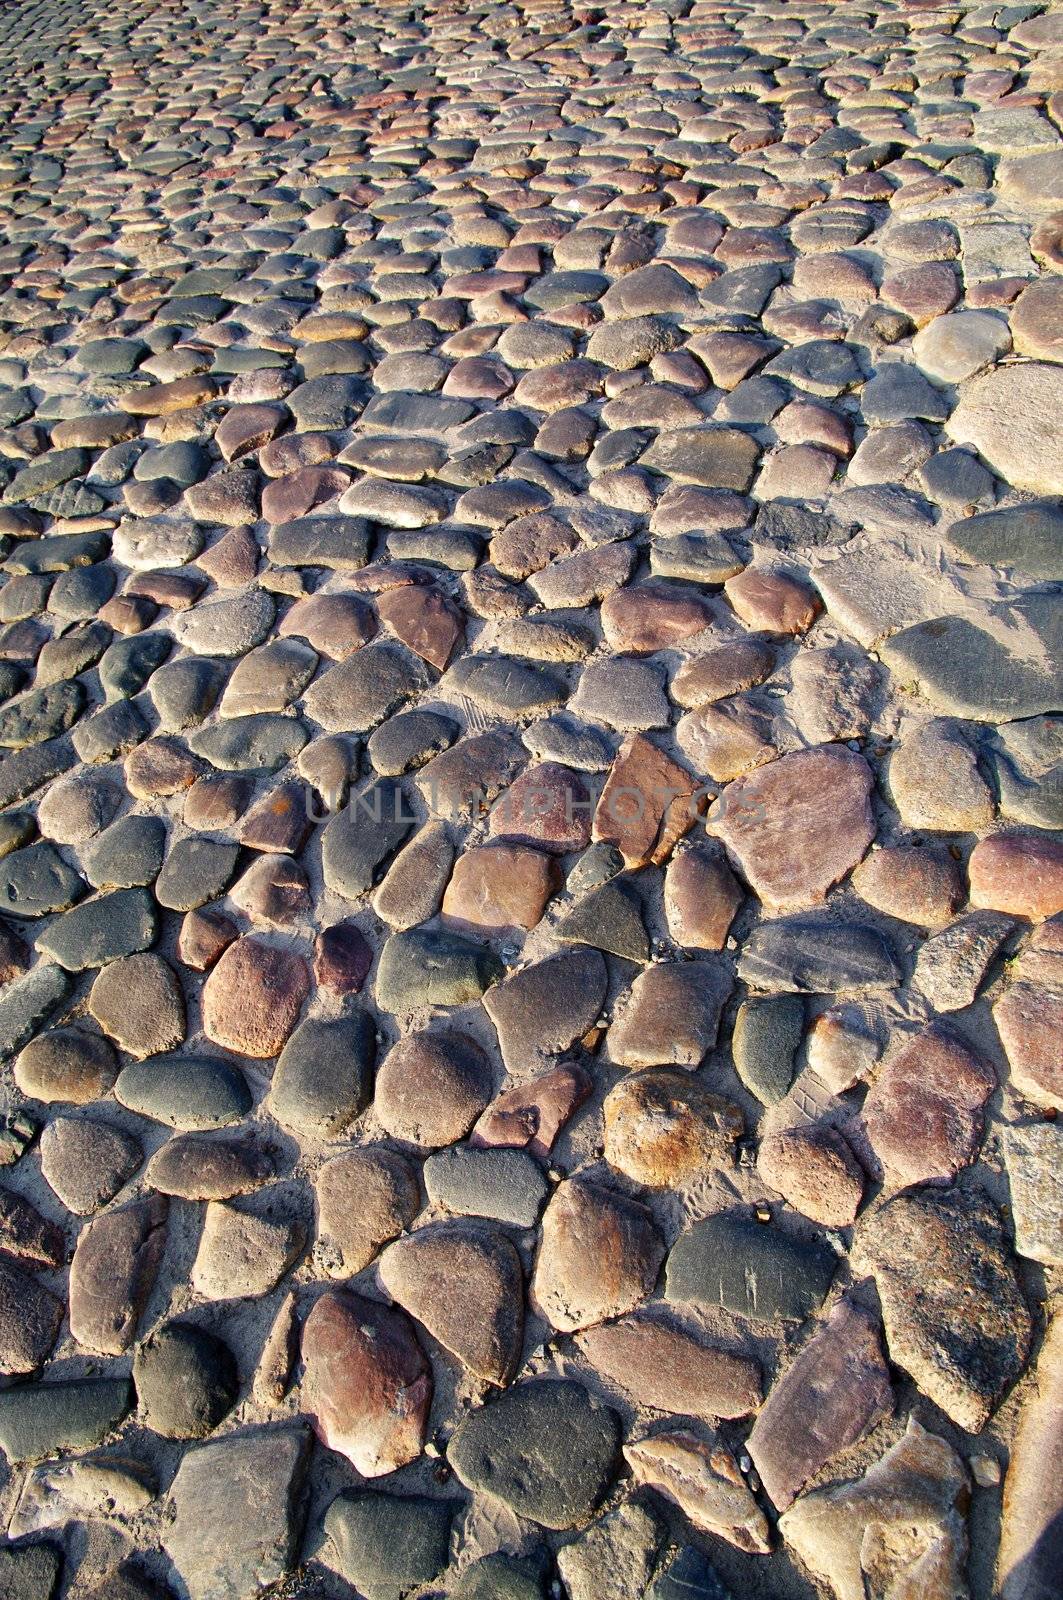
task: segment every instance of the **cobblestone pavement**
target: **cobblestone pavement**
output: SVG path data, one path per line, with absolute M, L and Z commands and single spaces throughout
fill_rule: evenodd
M 0 1598 L 88 1600 L 449 1597 L 474 1600 L 1057 1600 L 1063 1563 L 1063 813 L 1063 7 L 906 0 L 618 0 L 618 4 L 11 0 L 0 13 L 0 1440 Z

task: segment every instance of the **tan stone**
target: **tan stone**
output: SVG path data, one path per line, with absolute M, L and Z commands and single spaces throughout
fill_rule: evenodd
M 798 1500 L 780 1519 L 780 1532 L 805 1566 L 841 1600 L 866 1600 L 869 1592 L 896 1600 L 953 1600 L 967 1592 L 964 1574 L 967 1552 L 966 1512 L 969 1495 L 968 1478 L 961 1459 L 946 1441 L 923 1429 L 913 1416 L 905 1433 L 859 1480 L 818 1489 Z
M 318 1214 L 318 1260 L 330 1277 L 352 1277 L 370 1264 L 383 1244 L 388 1243 L 411 1224 L 420 1206 L 420 1194 L 413 1167 L 397 1153 L 388 1149 L 368 1147 L 345 1151 L 325 1163 L 316 1174 L 314 1183 Z
M 581 1178 L 565 1180 L 556 1188 L 542 1217 L 541 1241 L 532 1284 L 533 1304 L 554 1328 L 568 1332 L 592 1326 L 632 1310 L 652 1292 L 666 1248 L 648 1210 L 638 1203 Z
M 1044 835 L 1032 834 L 999 834 L 980 841 L 972 852 L 968 865 L 972 905 L 1035 920 L 1053 917 L 1063 911 L 1063 843 Z
M 681 706 L 694 709 L 756 686 L 765 680 L 774 669 L 775 657 L 772 648 L 760 640 L 738 640 L 717 646 L 703 654 L 684 660 L 675 673 L 670 688 L 672 698 Z
M 676 942 L 686 948 L 720 950 L 724 948 L 730 926 L 743 897 L 741 888 L 726 862 L 714 847 L 696 846 L 676 853 L 665 873 L 664 904 L 669 933 Z
M 1063 1566 L 1063 1314 L 1057 1312 L 1049 1325 L 1019 1417 L 1004 1487 L 1003 1513 L 997 1566 L 999 1600 L 1049 1600 L 1058 1587 L 1059 1574 Z
M 922 927 L 939 928 L 947 924 L 963 899 L 962 877 L 957 863 L 949 856 L 935 850 L 903 845 L 877 847 L 853 870 L 852 885 L 868 904 L 887 915 Z
M 724 592 L 739 617 L 749 628 L 783 636 L 792 636 L 806 632 L 821 608 L 819 600 L 804 584 L 784 574 L 753 567 L 748 567 L 725 583 Z
M 767 1519 L 755 1500 L 730 1452 L 721 1443 L 706 1440 L 678 1428 L 626 1446 L 623 1452 L 637 1483 L 651 1487 L 678 1506 L 697 1531 L 722 1538 L 749 1554 L 766 1554 L 770 1549 L 770 1532 Z
M 298 955 L 254 936 L 244 936 L 226 948 L 207 979 L 202 993 L 204 1033 L 214 1042 L 247 1056 L 266 1058 L 278 1055 L 292 1030 L 311 988 L 306 962 Z
M 640 655 L 673 648 L 708 627 L 713 621 L 712 606 L 702 594 L 664 581 L 648 581 L 616 590 L 601 603 L 601 620 L 606 642 L 614 651 Z
M 716 1042 L 721 1012 L 732 986 L 731 974 L 723 964 L 704 959 L 685 962 L 663 962 L 650 966 L 634 980 L 629 997 L 609 1028 L 607 1043 L 609 1058 L 614 1064 L 630 1067 L 669 1065 L 696 1068 Z
M 613 1087 L 604 1101 L 605 1160 L 635 1182 L 654 1187 L 679 1187 L 719 1167 L 733 1165 L 735 1144 L 743 1130 L 743 1117 L 738 1107 L 711 1092 L 697 1079 L 683 1071 L 654 1070 L 637 1073 Z
M 676 727 L 676 739 L 681 751 L 698 774 L 707 776 L 719 783 L 726 783 L 775 759 L 778 751 L 772 737 L 772 716 L 741 697 L 735 697 L 689 712 L 681 718 Z

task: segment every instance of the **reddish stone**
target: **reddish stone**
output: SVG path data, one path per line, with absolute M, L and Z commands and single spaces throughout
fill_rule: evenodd
M 244 525 L 232 528 L 198 557 L 196 565 L 221 588 L 238 588 L 251 582 L 257 576 L 260 554 L 259 546 L 250 529 Z
M 257 851 L 297 854 L 301 849 L 311 826 L 310 795 L 306 785 L 297 780 L 291 780 L 271 789 L 246 815 L 236 835 L 240 843 Z
M 614 844 L 620 851 L 628 867 L 665 863 L 677 842 L 693 825 L 705 802 L 698 794 L 696 780 L 642 733 L 626 736 L 612 764 L 594 815 L 593 836 L 596 841 Z
M 675 672 L 670 688 L 671 697 L 682 707 L 696 709 L 758 685 L 770 675 L 775 665 L 775 655 L 771 647 L 759 640 L 738 640 L 717 647 L 703 654 L 686 659 Z
M 404 644 L 422 658 L 442 672 L 464 632 L 464 619 L 459 609 L 436 590 L 420 586 L 408 586 L 389 590 L 377 599 L 377 610 L 381 619 Z
M 724 591 L 739 618 L 750 628 L 784 636 L 793 636 L 806 631 L 821 609 L 820 601 L 804 584 L 786 575 L 753 567 L 748 567 L 724 584 Z
M 932 1027 L 912 1041 L 881 1069 L 865 1101 L 862 1117 L 871 1146 L 890 1188 L 934 1181 L 947 1181 L 976 1157 L 983 1129 L 983 1106 L 997 1084 L 992 1070 L 954 1036 Z
M 1063 843 L 1044 835 L 1000 834 L 982 840 L 975 846 L 968 864 L 971 904 L 976 907 L 1000 911 L 1032 920 L 1049 918 L 1063 912 Z
M 125 759 L 124 770 L 126 785 L 136 799 L 151 799 L 170 796 L 190 787 L 197 777 L 207 769 L 204 763 L 188 751 L 178 739 L 159 735 L 136 747 Z
M 262 1059 L 278 1055 L 292 1030 L 310 990 L 310 978 L 303 958 L 252 935 L 240 938 L 226 949 L 205 983 L 202 997 L 204 1030 L 209 1040 L 242 1054 Z
M 304 638 L 317 651 L 335 660 L 343 660 L 375 636 L 377 629 L 376 619 L 369 604 L 354 595 L 339 593 L 319 593 L 296 601 L 281 620 L 277 631 L 281 637 L 294 636 Z
M 525 1149 L 542 1160 L 546 1160 L 561 1129 L 590 1094 L 592 1082 L 588 1074 L 575 1063 L 565 1063 L 529 1082 L 504 1091 L 484 1110 L 469 1136 L 471 1144 L 482 1147 L 504 1147 Z
M 254 861 L 229 890 L 230 899 L 258 926 L 285 927 L 297 921 L 311 909 L 311 898 L 308 881 L 304 870 L 292 859 L 278 855 L 264 854 Z
M 739 1418 L 755 1410 L 763 1397 L 760 1370 L 754 1361 L 706 1345 L 687 1331 L 652 1313 L 637 1313 L 613 1323 L 579 1332 L 575 1343 L 598 1372 L 625 1391 L 638 1406 L 675 1414 L 694 1416 L 710 1423 L 719 1418 Z
M 547 902 L 561 885 L 562 875 L 555 857 L 518 845 L 499 844 L 471 848 L 458 858 L 442 902 L 442 913 L 445 921 L 489 933 L 497 933 L 510 928 L 532 929 L 539 923 Z
M 548 760 L 531 767 L 513 782 L 492 810 L 489 826 L 490 836 L 510 842 L 537 846 L 543 850 L 560 854 L 585 849 L 590 837 L 590 793 L 581 775 L 562 765 Z
M 540 570 L 557 557 L 570 554 L 579 547 L 579 538 L 568 524 L 549 512 L 529 514 L 516 518 L 492 538 L 488 554 L 493 566 L 506 577 L 521 580 Z
M 249 779 L 241 775 L 229 774 L 210 774 L 196 779 L 187 792 L 183 809 L 183 820 L 189 828 L 211 831 L 228 828 L 245 812 L 253 787 Z
M 647 582 L 616 590 L 602 601 L 600 615 L 606 642 L 615 651 L 645 654 L 672 648 L 708 627 L 713 622 L 713 612 L 709 601 L 696 591 L 683 589 L 665 582 Z
M 665 873 L 664 904 L 669 933 L 676 943 L 686 948 L 713 950 L 723 950 L 731 923 L 743 897 L 742 890 L 726 862 L 718 852 L 710 847 L 699 846 L 682 850 L 674 856 Z
M 397 1042 L 383 1060 L 377 1072 L 374 1108 L 380 1124 L 390 1136 L 427 1148 L 439 1148 L 463 1138 L 489 1101 L 492 1073 L 488 1057 L 474 1039 L 455 1030 L 437 1029 L 408 1035 Z
M 187 571 L 178 573 L 163 571 L 133 573 L 125 585 L 125 594 L 145 597 L 160 606 L 179 611 L 189 609 L 204 589 L 204 580 L 196 573 Z
M 883 278 L 880 291 L 882 301 L 906 313 L 919 328 L 950 310 L 959 298 L 959 286 L 955 269 L 945 261 L 926 262 L 888 274 Z
M 79 1345 L 99 1354 L 120 1355 L 133 1341 L 141 1314 L 153 1287 L 165 1245 L 168 1202 L 164 1196 L 157 1194 L 95 1218 L 81 1230 L 70 1268 L 70 1333 Z
M 346 1290 L 328 1290 L 317 1299 L 304 1324 L 301 1347 L 304 1366 L 302 1397 L 321 1442 L 348 1459 L 364 1479 L 387 1475 L 415 1460 L 422 1451 L 433 1390 L 431 1370 L 408 1317 L 402 1312 Z
M 804 1486 L 837 1455 L 853 1446 L 893 1410 L 893 1396 L 876 1317 L 849 1300 L 842 1300 L 799 1353 L 781 1379 L 776 1382 L 754 1424 L 746 1444 L 765 1489 L 778 1511 L 786 1510 Z
M 285 421 L 285 413 L 277 407 L 259 404 L 231 406 L 214 433 L 214 441 L 225 461 L 230 462 L 265 445 L 279 432 Z
M 371 967 L 374 951 L 355 923 L 349 921 L 334 925 L 321 931 L 315 939 L 314 974 L 317 985 L 332 993 L 342 995 L 360 991 Z
M 282 524 L 310 514 L 315 508 L 332 500 L 351 485 L 350 474 L 339 467 L 328 465 L 304 467 L 274 479 L 264 488 L 261 499 L 261 514 L 266 521 L 274 525 Z
M 237 937 L 238 931 L 234 922 L 222 913 L 214 910 L 201 909 L 188 912 L 182 922 L 177 948 L 178 960 L 197 971 L 205 971 L 217 961 L 223 952 Z
M 862 858 L 876 830 L 869 799 L 875 777 L 864 758 L 839 745 L 829 745 L 790 754 L 728 785 L 711 810 L 706 826 L 723 840 L 757 895 L 774 910 L 816 904 Z

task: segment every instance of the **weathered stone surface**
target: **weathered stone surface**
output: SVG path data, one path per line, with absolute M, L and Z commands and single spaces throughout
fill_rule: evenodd
M 591 1092 L 590 1075 L 576 1063 L 565 1063 L 527 1082 L 504 1091 L 487 1107 L 472 1129 L 471 1143 L 476 1146 L 524 1149 L 545 1161 L 561 1129 Z
M 804 1243 L 774 1228 L 750 1221 L 736 1213 L 718 1213 L 682 1233 L 669 1254 L 666 1275 L 666 1296 L 671 1301 L 723 1306 L 756 1320 L 803 1320 L 823 1302 L 839 1262 L 831 1250 L 821 1245 Z
M 457 1031 L 442 1029 L 412 1034 L 399 1041 L 384 1058 L 377 1073 L 374 1104 L 377 1116 L 387 1133 L 423 1147 L 437 1148 L 454 1142 L 466 1134 L 489 1100 L 492 1074 L 488 1058 L 474 1039 Z
M 696 780 L 644 734 L 636 733 L 625 739 L 613 763 L 594 814 L 593 836 L 596 841 L 614 844 L 621 850 L 627 866 L 641 866 L 647 863 L 664 864 L 678 840 L 694 825 L 699 809 Z
M 652 1292 L 664 1254 L 664 1244 L 647 1209 L 613 1191 L 582 1179 L 569 1179 L 557 1187 L 543 1216 L 541 1243 L 532 1285 L 533 1302 L 555 1328 L 566 1331 L 589 1327 L 633 1309 Z
M 606 962 L 600 952 L 585 948 L 537 962 L 518 970 L 486 993 L 483 1005 L 496 1029 L 503 1060 L 509 1072 L 528 1072 L 544 1065 L 549 1058 L 566 1050 L 596 1023 L 605 999 L 607 984 Z
M 169 1139 L 153 1155 L 145 1171 L 145 1181 L 154 1189 L 174 1197 L 195 1201 L 225 1199 L 256 1190 L 275 1173 L 275 1165 L 267 1150 L 248 1141 L 236 1138 L 203 1138 L 193 1134 L 182 1134 Z
M 758 1151 L 757 1170 L 764 1183 L 781 1194 L 798 1212 L 827 1227 L 846 1227 L 854 1221 L 863 1196 L 864 1174 L 849 1145 L 836 1129 L 822 1123 L 809 1126 L 795 1126 L 766 1136 Z
M 512 928 L 531 929 L 538 925 L 548 901 L 560 886 L 561 872 L 555 860 L 542 852 L 517 845 L 497 844 L 468 850 L 458 859 L 442 901 L 443 921 L 488 936 Z
M 1032 1383 L 1021 1410 L 1004 1487 L 1003 1517 L 997 1564 L 997 1581 L 1002 1600 L 1039 1600 L 1050 1595 L 1058 1572 L 1063 1495 L 1059 1471 L 1063 1449 L 1063 1430 L 1061 1426 L 1063 1367 L 1063 1325 L 1057 1312 L 1050 1323 L 1037 1360 Z
M 814 1490 L 799 1500 L 780 1518 L 780 1530 L 806 1567 L 841 1600 L 862 1600 L 870 1580 L 888 1594 L 897 1584 L 918 1586 L 918 1592 L 943 1599 L 966 1589 L 964 1573 L 968 1544 L 965 1514 L 970 1484 L 963 1463 L 951 1446 L 911 1418 L 905 1433 L 859 1480 Z
M 1033 834 L 999 834 L 980 841 L 972 852 L 968 867 L 971 901 L 974 906 L 1036 920 L 1052 917 L 1063 911 L 1063 842 Z
M 326 1162 L 316 1174 L 315 1185 L 318 1213 L 318 1257 L 330 1277 L 354 1276 L 374 1259 L 379 1249 L 410 1226 L 420 1206 L 420 1195 L 413 1167 L 397 1153 L 381 1146 L 345 1151 Z
M 14 1070 L 15 1082 L 25 1095 L 46 1102 L 63 1101 L 75 1104 L 87 1104 L 107 1094 L 115 1081 L 118 1066 L 113 1049 L 100 1036 L 73 1029 L 54 1029 L 29 1042 L 17 1057 Z
M 305 1231 L 300 1221 L 290 1218 L 275 1219 L 264 1212 L 258 1213 L 219 1201 L 211 1201 L 206 1208 L 199 1246 L 191 1272 L 192 1286 L 207 1300 L 219 1300 L 261 1296 L 270 1292 L 300 1257 L 305 1241 Z
M 695 962 L 663 962 L 650 967 L 635 979 L 625 1007 L 611 1024 L 607 1038 L 608 1057 L 619 1066 L 638 1067 L 672 1064 L 696 1068 L 716 1042 L 721 1012 L 731 990 L 730 972 L 721 964 L 702 959 Z
M 214 1042 L 239 1053 L 263 1059 L 278 1054 L 291 1034 L 311 985 L 305 962 L 296 954 L 254 936 L 246 936 L 229 945 L 209 975 L 203 991 L 203 1022 L 205 1034 Z
M 36 1382 L 10 1388 L 0 1393 L 0 1445 L 11 1462 L 38 1461 L 61 1449 L 82 1450 L 99 1443 L 130 1409 L 131 1385 L 127 1376 L 109 1376 L 52 1382 Z
M 233 1595 L 267 1587 L 285 1577 L 294 1561 L 302 1523 L 301 1491 L 308 1464 L 310 1438 L 304 1426 L 237 1433 L 185 1453 L 169 1493 L 174 1515 L 164 1534 L 164 1544 L 193 1600 L 232 1600 Z
M 166 1243 L 167 1199 L 156 1195 L 98 1217 L 86 1225 L 79 1236 L 70 1270 L 70 1332 L 80 1345 L 98 1354 L 119 1355 L 130 1346 L 156 1277 Z
M 448 1447 L 448 1461 L 464 1484 L 498 1498 L 514 1512 L 548 1528 L 569 1528 L 584 1524 L 606 1492 L 613 1476 L 620 1430 L 615 1413 L 590 1397 L 583 1387 L 569 1381 L 522 1383 L 489 1405 L 473 1413 L 460 1424 Z
M 759 925 L 747 942 L 738 963 L 739 976 L 755 988 L 775 993 L 832 993 L 844 991 L 865 992 L 894 987 L 900 980 L 900 970 L 889 947 L 875 930 L 863 924 L 793 919 Z
M 185 1007 L 180 985 L 173 971 L 161 957 L 151 954 L 128 956 L 104 968 L 94 982 L 89 999 L 89 1009 L 105 1033 L 129 1054 L 139 1059 L 173 1049 L 183 1041 L 185 1034 Z
M 608 1163 L 634 1181 L 653 1187 L 679 1187 L 717 1168 L 727 1168 L 733 1163 L 735 1143 L 743 1131 L 743 1118 L 737 1106 L 708 1091 L 700 1081 L 681 1071 L 660 1070 L 637 1073 L 614 1087 L 607 1096 L 603 1108 L 605 1124 L 604 1154 Z
M 746 1415 L 759 1405 L 762 1395 L 760 1371 L 753 1361 L 703 1343 L 687 1331 L 652 1312 L 636 1314 L 580 1332 L 575 1342 L 591 1363 L 639 1405 L 668 1413 L 698 1417 L 707 1422 Z
M 231 1351 L 223 1341 L 195 1325 L 173 1321 L 157 1329 L 135 1352 L 132 1374 L 145 1424 L 151 1431 L 171 1439 L 203 1438 L 213 1431 L 234 1405 L 239 1389 L 237 1367 Z
M 770 1549 L 769 1525 L 727 1448 L 714 1440 L 710 1443 L 684 1429 L 658 1433 L 625 1447 L 624 1454 L 637 1483 L 651 1487 L 680 1507 L 693 1526 L 702 1533 L 714 1535 L 749 1553 L 764 1554 Z
M 887 845 L 874 850 L 853 870 L 852 885 L 865 902 L 886 915 L 927 928 L 940 928 L 949 922 L 962 899 L 962 879 L 957 865 L 951 857 L 938 851 L 903 845 Z
M 386 1291 L 475 1376 L 498 1386 L 510 1382 L 519 1364 L 523 1341 L 524 1303 L 523 1273 L 516 1249 L 504 1233 L 481 1224 L 443 1222 L 424 1227 L 389 1245 L 379 1260 L 379 1278 Z
M 302 1330 L 303 1381 L 302 1395 L 321 1441 L 347 1458 L 365 1479 L 386 1475 L 416 1459 L 422 1449 L 433 1389 L 431 1370 L 405 1314 L 346 1290 L 328 1290 L 316 1300 Z
M 828 745 L 815 750 L 795 752 L 731 784 L 709 810 L 708 826 L 722 839 L 755 891 L 773 909 L 792 909 L 821 902 L 832 887 L 861 859 L 876 831 L 869 801 L 874 776 L 864 758 L 838 746 Z
M 998 1212 L 981 1192 L 922 1188 L 902 1193 L 867 1219 L 854 1241 L 853 1260 L 857 1270 L 873 1273 L 878 1288 L 891 1360 L 909 1373 L 924 1392 L 957 1424 L 977 1434 L 1025 1364 L 1031 1339 L 1030 1315 L 1016 1276 Z
M 662 1521 L 646 1507 L 628 1502 L 606 1514 L 558 1552 L 558 1566 L 571 1600 L 623 1600 L 630 1594 L 644 1593 L 666 1533 Z
M 959 1011 L 973 1003 L 995 958 L 1016 926 L 1011 918 L 993 912 L 977 911 L 960 917 L 926 941 L 916 958 L 913 982 L 941 1012 Z
M 780 1511 L 785 1511 L 808 1482 L 838 1454 L 852 1447 L 893 1410 L 893 1395 L 875 1317 L 847 1298 L 839 1303 L 802 1348 L 781 1379 L 776 1382 L 755 1421 L 747 1446 L 768 1496 Z
M 98 1210 L 114 1197 L 141 1164 L 142 1152 L 138 1142 L 129 1134 L 101 1120 L 61 1116 L 48 1123 L 42 1132 L 39 1146 L 42 1176 L 65 1207 L 76 1215 L 86 1215 Z
M 252 1097 L 246 1080 L 240 1071 L 222 1059 L 204 1056 L 174 1055 L 156 1057 L 124 1067 L 115 1084 L 115 1098 L 129 1109 L 185 1131 L 211 1129 L 238 1121 L 251 1109 Z
M 1009 1180 L 1016 1252 L 1050 1266 L 1063 1262 L 1063 1185 L 1060 1178 L 1060 1157 L 1063 1152 L 1063 1135 L 1056 1124 L 1046 1122 L 1008 1128 L 1003 1139 L 1005 1161 Z
M 730 927 L 742 899 L 742 891 L 729 867 L 718 852 L 700 845 L 677 853 L 669 864 L 665 875 L 664 904 L 669 931 L 675 942 L 687 948 L 719 951 L 724 948 Z
M 879 1072 L 862 1108 L 863 1123 L 887 1187 L 894 1188 L 932 1181 L 948 1182 L 975 1157 L 983 1131 L 983 1106 L 997 1084 L 992 1069 L 956 1037 L 937 1027 L 927 1030 L 890 1058 Z
M 774 1104 L 786 1094 L 793 1078 L 794 1060 L 804 1032 L 804 1002 L 796 995 L 785 994 L 768 998 L 750 999 L 740 1006 L 733 1024 L 731 1046 L 735 1069 L 745 1086 L 766 1105 Z

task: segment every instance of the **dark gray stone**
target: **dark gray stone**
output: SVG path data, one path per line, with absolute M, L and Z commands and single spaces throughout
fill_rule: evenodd
M 189 1055 L 160 1055 L 129 1064 L 120 1073 L 114 1087 L 115 1097 L 128 1109 L 184 1131 L 195 1131 L 221 1127 L 243 1119 L 252 1107 L 252 1095 L 242 1071 L 219 1058 Z
M 235 843 L 198 836 L 190 836 L 176 842 L 171 848 L 155 884 L 155 895 L 160 904 L 169 909 L 185 912 L 195 909 L 223 894 L 234 873 L 239 853 L 239 846 Z
M 0 1392 L 0 1445 L 11 1462 L 39 1461 L 61 1449 L 80 1450 L 99 1443 L 126 1413 L 131 1403 L 131 1383 L 126 1376 L 109 1376 L 59 1382 L 33 1383 Z
M 80 722 L 72 732 L 71 737 L 75 750 L 82 761 L 92 764 L 103 762 L 126 754 L 149 735 L 148 725 L 135 705 L 126 699 L 104 708 Z
M 380 956 L 376 982 L 376 998 L 381 1010 L 403 1014 L 427 1007 L 469 1004 L 481 998 L 485 991 L 503 975 L 504 969 L 498 958 L 486 947 L 452 933 L 424 928 L 395 933 L 387 939 Z
M 608 1490 L 614 1474 L 620 1431 L 617 1415 L 590 1395 L 581 1385 L 567 1381 L 532 1381 L 519 1384 L 494 1401 L 469 1414 L 457 1428 L 447 1449 L 448 1460 L 462 1482 L 476 1492 L 485 1492 L 503 1501 L 516 1514 L 555 1530 L 583 1525 Z
M 883 424 L 916 419 L 943 423 L 952 408 L 942 391 L 934 386 L 917 367 L 896 360 L 883 365 L 865 385 L 861 394 L 861 405 L 865 421 L 870 424 Z
M 153 898 L 144 888 L 134 887 L 99 896 L 64 913 L 36 939 L 36 948 L 73 973 L 100 966 L 120 958 L 146 949 L 155 941 L 158 930 L 158 912 Z
M 547 711 L 560 704 L 567 698 L 567 688 L 558 678 L 543 669 L 513 657 L 472 655 L 461 658 L 447 674 L 447 688 L 466 697 L 485 710 L 517 718 L 529 717 Z
M 368 1600 L 399 1600 L 404 1594 L 435 1579 L 448 1564 L 451 1524 L 457 1508 L 457 1501 L 347 1490 L 332 1501 L 323 1519 L 324 1544 L 320 1559 Z
M 738 959 L 738 975 L 753 988 L 775 993 L 827 994 L 844 991 L 862 992 L 895 987 L 901 980 L 901 972 L 891 951 L 878 931 L 862 924 L 818 921 L 795 918 L 763 923 L 754 930 Z
M 562 942 L 587 945 L 634 962 L 647 962 L 651 954 L 650 940 L 643 920 L 641 900 L 627 881 L 613 879 L 587 894 L 559 919 L 553 929 L 554 936 Z
M 133 1363 L 133 1379 L 145 1427 L 153 1432 L 172 1439 L 203 1438 L 214 1430 L 235 1404 L 239 1391 L 239 1377 L 233 1353 L 223 1341 L 201 1327 L 173 1320 L 160 1327 L 136 1351 Z
M 720 1213 L 696 1224 L 680 1236 L 666 1260 L 666 1299 L 726 1308 L 757 1321 L 786 1320 L 802 1321 L 823 1303 L 839 1261 L 828 1247 L 791 1238 L 772 1225 L 765 1225 L 735 1213 Z
M 363 567 L 368 559 L 370 537 L 368 524 L 364 518 L 322 515 L 299 518 L 271 529 L 268 538 L 268 555 L 275 566 L 320 567 L 341 571 L 348 571 Z
M 96 889 L 114 889 L 144 886 L 153 882 L 162 865 L 166 840 L 166 826 L 160 817 L 133 814 L 120 819 L 101 833 L 84 853 L 86 877 Z
M 98 668 L 101 683 L 109 700 L 127 698 L 139 693 L 155 670 L 163 664 L 173 647 L 173 640 L 169 635 L 160 631 L 150 631 L 124 638 L 119 638 L 106 649 L 99 661 Z
M 414 710 L 397 714 L 379 725 L 368 739 L 367 752 L 375 770 L 385 776 L 397 776 L 419 767 L 452 744 L 459 733 L 459 725 L 449 717 L 435 712 Z
M 149 692 L 159 717 L 160 729 L 165 732 L 180 732 L 201 723 L 214 707 L 228 677 L 228 668 L 208 659 L 190 657 L 163 665 L 151 675 Z
M 0 1600 L 51 1600 L 56 1591 L 62 1564 L 62 1552 L 52 1544 L 0 1547 Z
M 385 864 L 399 847 L 414 825 L 415 815 L 401 786 L 390 779 L 384 778 L 363 786 L 327 824 L 322 837 L 321 856 L 325 887 L 349 900 L 356 900 L 366 893 L 378 879 Z
M 974 561 L 1015 570 L 1033 578 L 1057 580 L 1063 579 L 1063 502 L 1056 500 L 1040 500 L 985 512 L 953 524 L 948 531 L 949 541 L 954 547 Z
M 86 695 L 83 685 L 76 680 L 52 682 L 45 687 L 29 691 L 0 711 L 0 745 L 18 749 L 52 740 L 72 727 L 85 707 Z
M 200 729 L 188 738 L 189 748 L 221 771 L 275 771 L 294 758 L 307 742 L 308 734 L 305 725 L 298 719 L 272 713 L 231 718 Z
M 359 1009 L 334 1022 L 311 1018 L 301 1023 L 289 1037 L 275 1066 L 269 1098 L 270 1110 L 283 1127 L 323 1139 L 338 1134 L 365 1109 L 372 1092 L 372 1071 L 376 1050 L 374 1021 Z
M 725 1588 L 706 1556 L 692 1546 L 683 1546 L 669 1563 L 658 1573 L 646 1594 L 645 1600 L 731 1600 L 731 1591 Z
M 62 967 L 49 962 L 39 962 L 26 976 L 8 986 L 0 998 L 0 1056 L 6 1056 L 17 1051 L 33 1037 L 43 1024 L 67 999 L 71 991 L 71 981 Z
M 854 350 L 843 342 L 831 340 L 811 340 L 793 347 L 776 356 L 762 369 L 764 375 L 785 378 L 798 388 L 822 397 L 835 397 L 861 383 L 863 375 Z
M 34 918 L 67 909 L 86 892 L 85 882 L 49 841 L 39 841 L 14 852 L 0 861 L 0 910 L 17 917 Z
M 547 1600 L 550 1590 L 543 1557 L 513 1557 L 497 1553 L 479 1560 L 465 1569 L 456 1583 L 448 1592 L 451 1600 Z
M 524 1151 L 505 1148 L 482 1148 L 460 1145 L 438 1151 L 427 1159 L 423 1169 L 426 1189 L 432 1203 L 456 1214 L 486 1217 L 518 1227 L 535 1227 L 550 1186 L 536 1161 Z
M 765 1105 L 775 1104 L 785 1096 L 791 1084 L 795 1056 L 804 1034 L 804 1003 L 799 995 L 783 995 L 748 1000 L 740 1008 L 735 1021 L 732 1039 L 732 1052 L 735 1068 L 744 1085 Z

